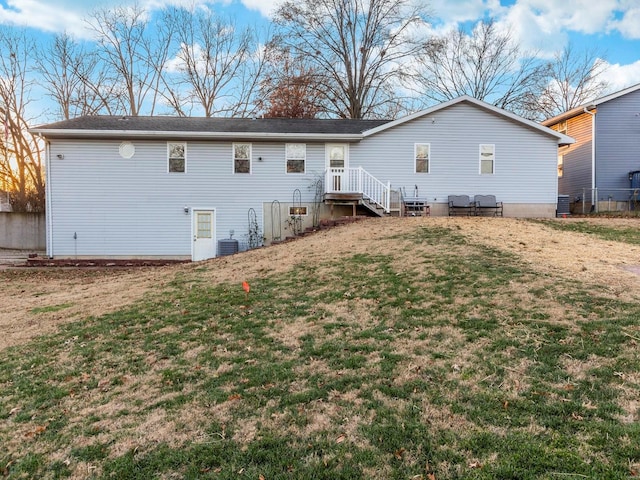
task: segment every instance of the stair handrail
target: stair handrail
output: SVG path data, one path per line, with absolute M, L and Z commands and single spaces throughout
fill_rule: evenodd
M 351 168 L 336 168 L 332 167 L 325 170 L 325 192 L 354 192 L 362 194 L 363 198 L 383 209 L 386 213 L 390 213 L 390 202 L 391 186 L 390 182 L 384 183 L 369 173 L 363 167 Z M 346 178 L 340 180 L 337 178 L 346 173 Z
M 390 213 L 390 193 L 391 189 L 390 182 L 384 183 L 368 172 L 363 167 L 359 167 L 356 169 L 349 169 L 357 172 L 358 183 L 358 189 L 365 199 L 381 207 L 386 213 Z

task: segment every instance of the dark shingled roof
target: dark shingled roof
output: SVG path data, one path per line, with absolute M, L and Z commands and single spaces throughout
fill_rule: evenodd
M 111 131 L 204 133 L 208 132 L 227 133 L 266 134 L 324 134 L 328 135 L 337 134 L 360 134 L 365 131 L 389 122 L 389 120 L 318 119 L 258 118 L 216 118 L 194 117 L 146 116 L 85 116 L 40 126 L 33 129 L 35 131 L 57 131 L 62 134 L 66 131 L 81 131 L 106 132 Z

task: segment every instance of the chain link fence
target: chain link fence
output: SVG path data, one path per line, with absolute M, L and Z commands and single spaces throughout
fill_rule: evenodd
M 583 188 L 581 194 L 574 197 L 571 203 L 571 213 L 576 214 L 602 213 L 613 212 L 636 212 L 640 215 L 640 188 L 597 188 L 593 189 Z

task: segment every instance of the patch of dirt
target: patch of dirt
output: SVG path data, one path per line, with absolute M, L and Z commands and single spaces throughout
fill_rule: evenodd
M 542 275 L 555 275 L 567 281 L 581 281 L 605 294 L 628 300 L 640 299 L 640 246 L 602 240 L 590 235 L 558 231 L 544 225 L 526 220 L 505 218 L 481 218 L 418 217 L 372 219 L 338 227 L 290 242 L 204 262 L 158 267 L 124 268 L 31 268 L 0 270 L 0 332 L 0 349 L 23 343 L 36 336 L 53 332 L 64 323 L 121 309 L 174 279 L 176 275 L 196 273 L 209 283 L 229 282 L 238 284 L 247 279 L 287 272 L 295 265 L 303 263 L 311 265 L 356 254 L 374 254 L 380 249 L 399 245 L 397 237 L 412 231 L 418 226 L 452 228 L 473 243 L 512 253 Z M 611 218 L 607 219 L 563 219 L 558 221 L 586 221 L 617 227 L 639 227 L 640 220 Z M 405 255 L 401 259 L 407 271 L 415 269 L 411 256 Z

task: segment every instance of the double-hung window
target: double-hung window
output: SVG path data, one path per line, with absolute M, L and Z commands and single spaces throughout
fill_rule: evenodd
M 479 158 L 480 156 L 480 174 L 494 174 L 495 170 L 495 144 L 481 144 Z
M 167 143 L 168 161 L 168 173 L 186 173 L 186 143 Z
M 430 144 L 426 143 L 416 143 L 414 149 L 415 169 L 415 173 L 429 173 L 430 169 Z
M 250 143 L 234 143 L 233 146 L 234 168 L 234 173 L 239 174 L 246 174 L 251 173 L 251 153 L 252 149 Z
M 286 144 L 286 173 L 305 173 L 306 157 L 306 145 L 299 143 Z

